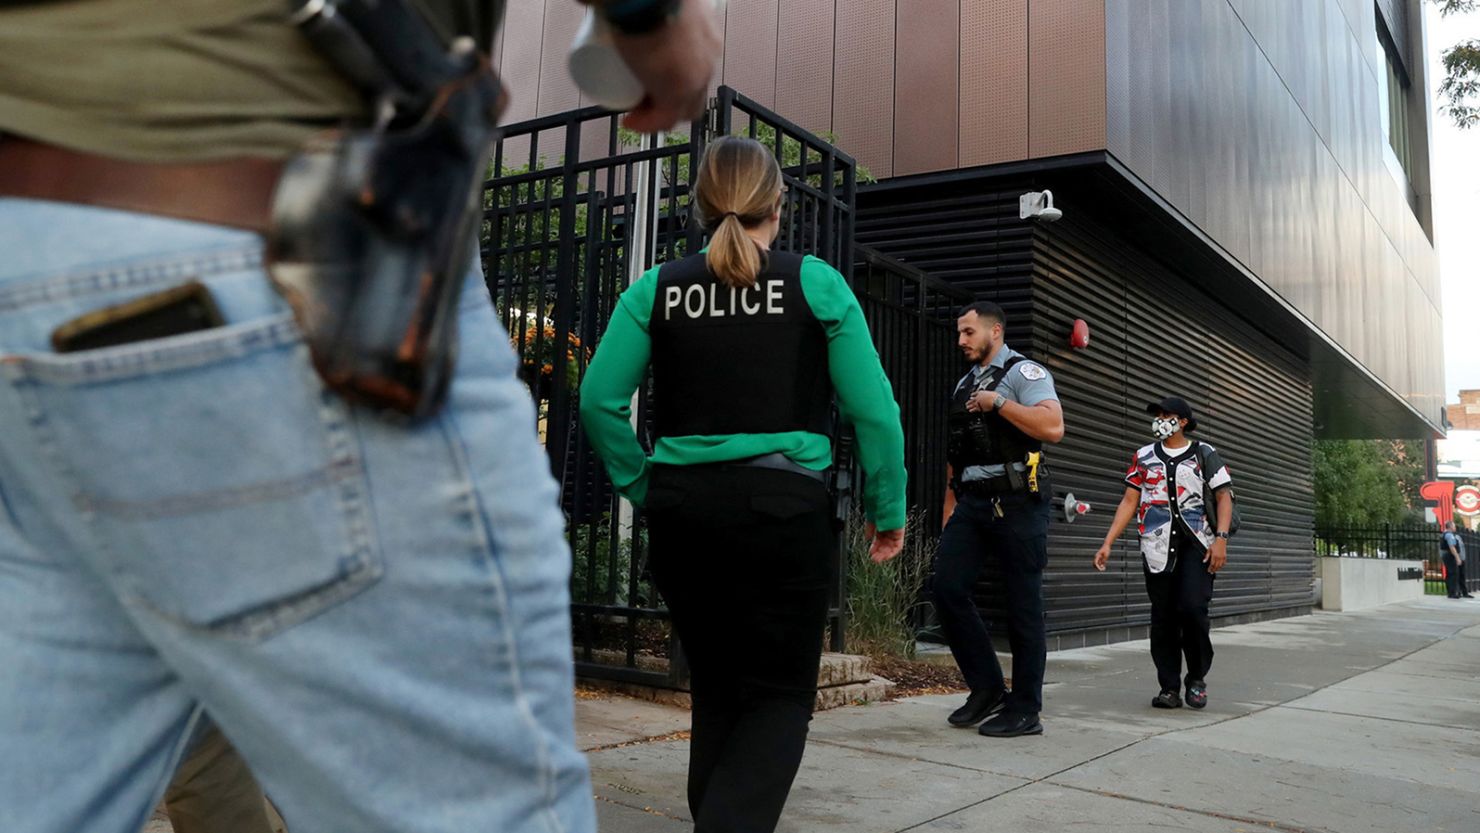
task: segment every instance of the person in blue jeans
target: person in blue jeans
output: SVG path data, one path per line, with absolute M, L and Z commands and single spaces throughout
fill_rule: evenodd
M 393 424 L 324 392 L 290 315 L 261 270 L 259 237 L 249 232 L 112 210 L 29 200 L 0 198 L 0 335 L 0 690 L 0 831 L 134 831 L 144 824 L 204 711 L 240 751 L 295 833 L 302 831 L 591 831 L 595 824 L 586 764 L 575 745 L 567 584 L 570 569 L 555 487 L 514 358 L 476 273 L 463 299 L 459 369 L 443 413 L 413 428 Z M 69 354 L 52 353 L 47 337 L 57 323 L 189 275 L 208 285 L 230 325 L 164 340 Z
M 240 753 L 295 833 L 525 833 L 592 833 L 596 822 L 587 765 L 575 742 L 568 585 L 570 559 L 548 459 L 537 439 L 534 409 L 472 256 L 458 314 L 459 359 L 444 408 L 410 427 L 348 404 L 321 384 L 293 315 L 264 272 L 262 229 L 282 162 L 319 130 L 369 115 L 365 102 L 290 24 L 285 1 L 12 3 L 0 8 L 0 832 L 9 833 L 136 833 L 147 821 L 201 722 L 208 718 Z M 697 114 L 709 76 L 713 20 L 695 0 L 637 3 L 650 30 L 617 39 L 651 93 L 627 126 L 652 131 Z M 207 330 L 75 352 L 56 352 L 52 331 L 79 316 L 193 281 L 208 288 L 226 323 Z M 467 35 L 488 50 L 503 4 L 470 0 L 416 0 L 438 31 Z

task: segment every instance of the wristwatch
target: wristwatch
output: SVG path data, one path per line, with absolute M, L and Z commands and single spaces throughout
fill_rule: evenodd
M 999 411 L 1008 400 L 1006 398 L 1004 394 L 997 392 L 993 401 L 992 408 L 993 411 Z
M 1222 531 L 1218 531 L 1214 533 L 1216 538 L 1221 539 L 1228 540 L 1231 536 L 1231 532 Z
M 639 35 L 649 33 L 661 28 L 678 15 L 682 5 L 682 0 L 605 0 L 600 7 L 600 13 L 615 30 L 626 35 Z

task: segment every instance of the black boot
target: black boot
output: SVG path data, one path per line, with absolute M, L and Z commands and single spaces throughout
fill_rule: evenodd
M 983 723 L 978 729 L 979 734 L 990 737 L 1000 737 L 1005 738 L 1026 735 L 1039 735 L 1043 733 L 1043 728 L 1038 716 L 1004 712 Z
M 1167 709 L 1174 709 L 1182 707 L 1183 703 L 1179 693 L 1175 690 L 1164 690 L 1157 695 L 1152 701 L 1152 706 L 1156 708 Z
M 998 692 L 973 691 L 967 699 L 966 703 L 951 714 L 947 719 L 952 727 L 964 728 L 974 726 L 1005 707 L 1006 690 Z

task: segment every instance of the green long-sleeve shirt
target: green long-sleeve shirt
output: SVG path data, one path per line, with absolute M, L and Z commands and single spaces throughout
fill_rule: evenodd
M 663 437 L 656 441 L 651 457 L 644 453 L 631 422 L 631 400 L 648 369 L 651 357 L 649 322 L 653 310 L 658 268 L 653 268 L 631 285 L 622 295 L 581 385 L 580 409 L 583 426 L 620 494 L 641 505 L 652 464 L 689 465 L 722 462 L 780 452 L 801 466 L 820 471 L 833 465 L 830 438 L 803 430 L 783 433 Z M 881 529 L 895 529 L 904 526 L 906 473 L 903 456 L 904 441 L 897 402 L 874 349 L 860 305 L 840 273 L 818 258 L 806 256 L 800 273 L 804 298 L 826 332 L 830 378 L 844 419 L 853 425 L 864 476 L 864 505 L 867 516 Z

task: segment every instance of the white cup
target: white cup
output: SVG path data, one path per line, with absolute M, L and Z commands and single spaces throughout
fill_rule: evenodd
M 645 96 L 644 87 L 623 61 L 615 46 L 611 25 L 593 8 L 588 10 L 568 53 L 567 62 L 570 75 L 588 101 L 611 110 L 624 111 L 635 108 Z
M 570 48 L 567 58 L 568 71 L 582 93 L 590 102 L 611 110 L 622 111 L 630 110 L 640 104 L 645 95 L 644 87 L 627 66 L 615 48 L 612 26 L 592 7 L 587 12 Z M 716 14 L 725 7 L 727 0 L 712 0 Z

